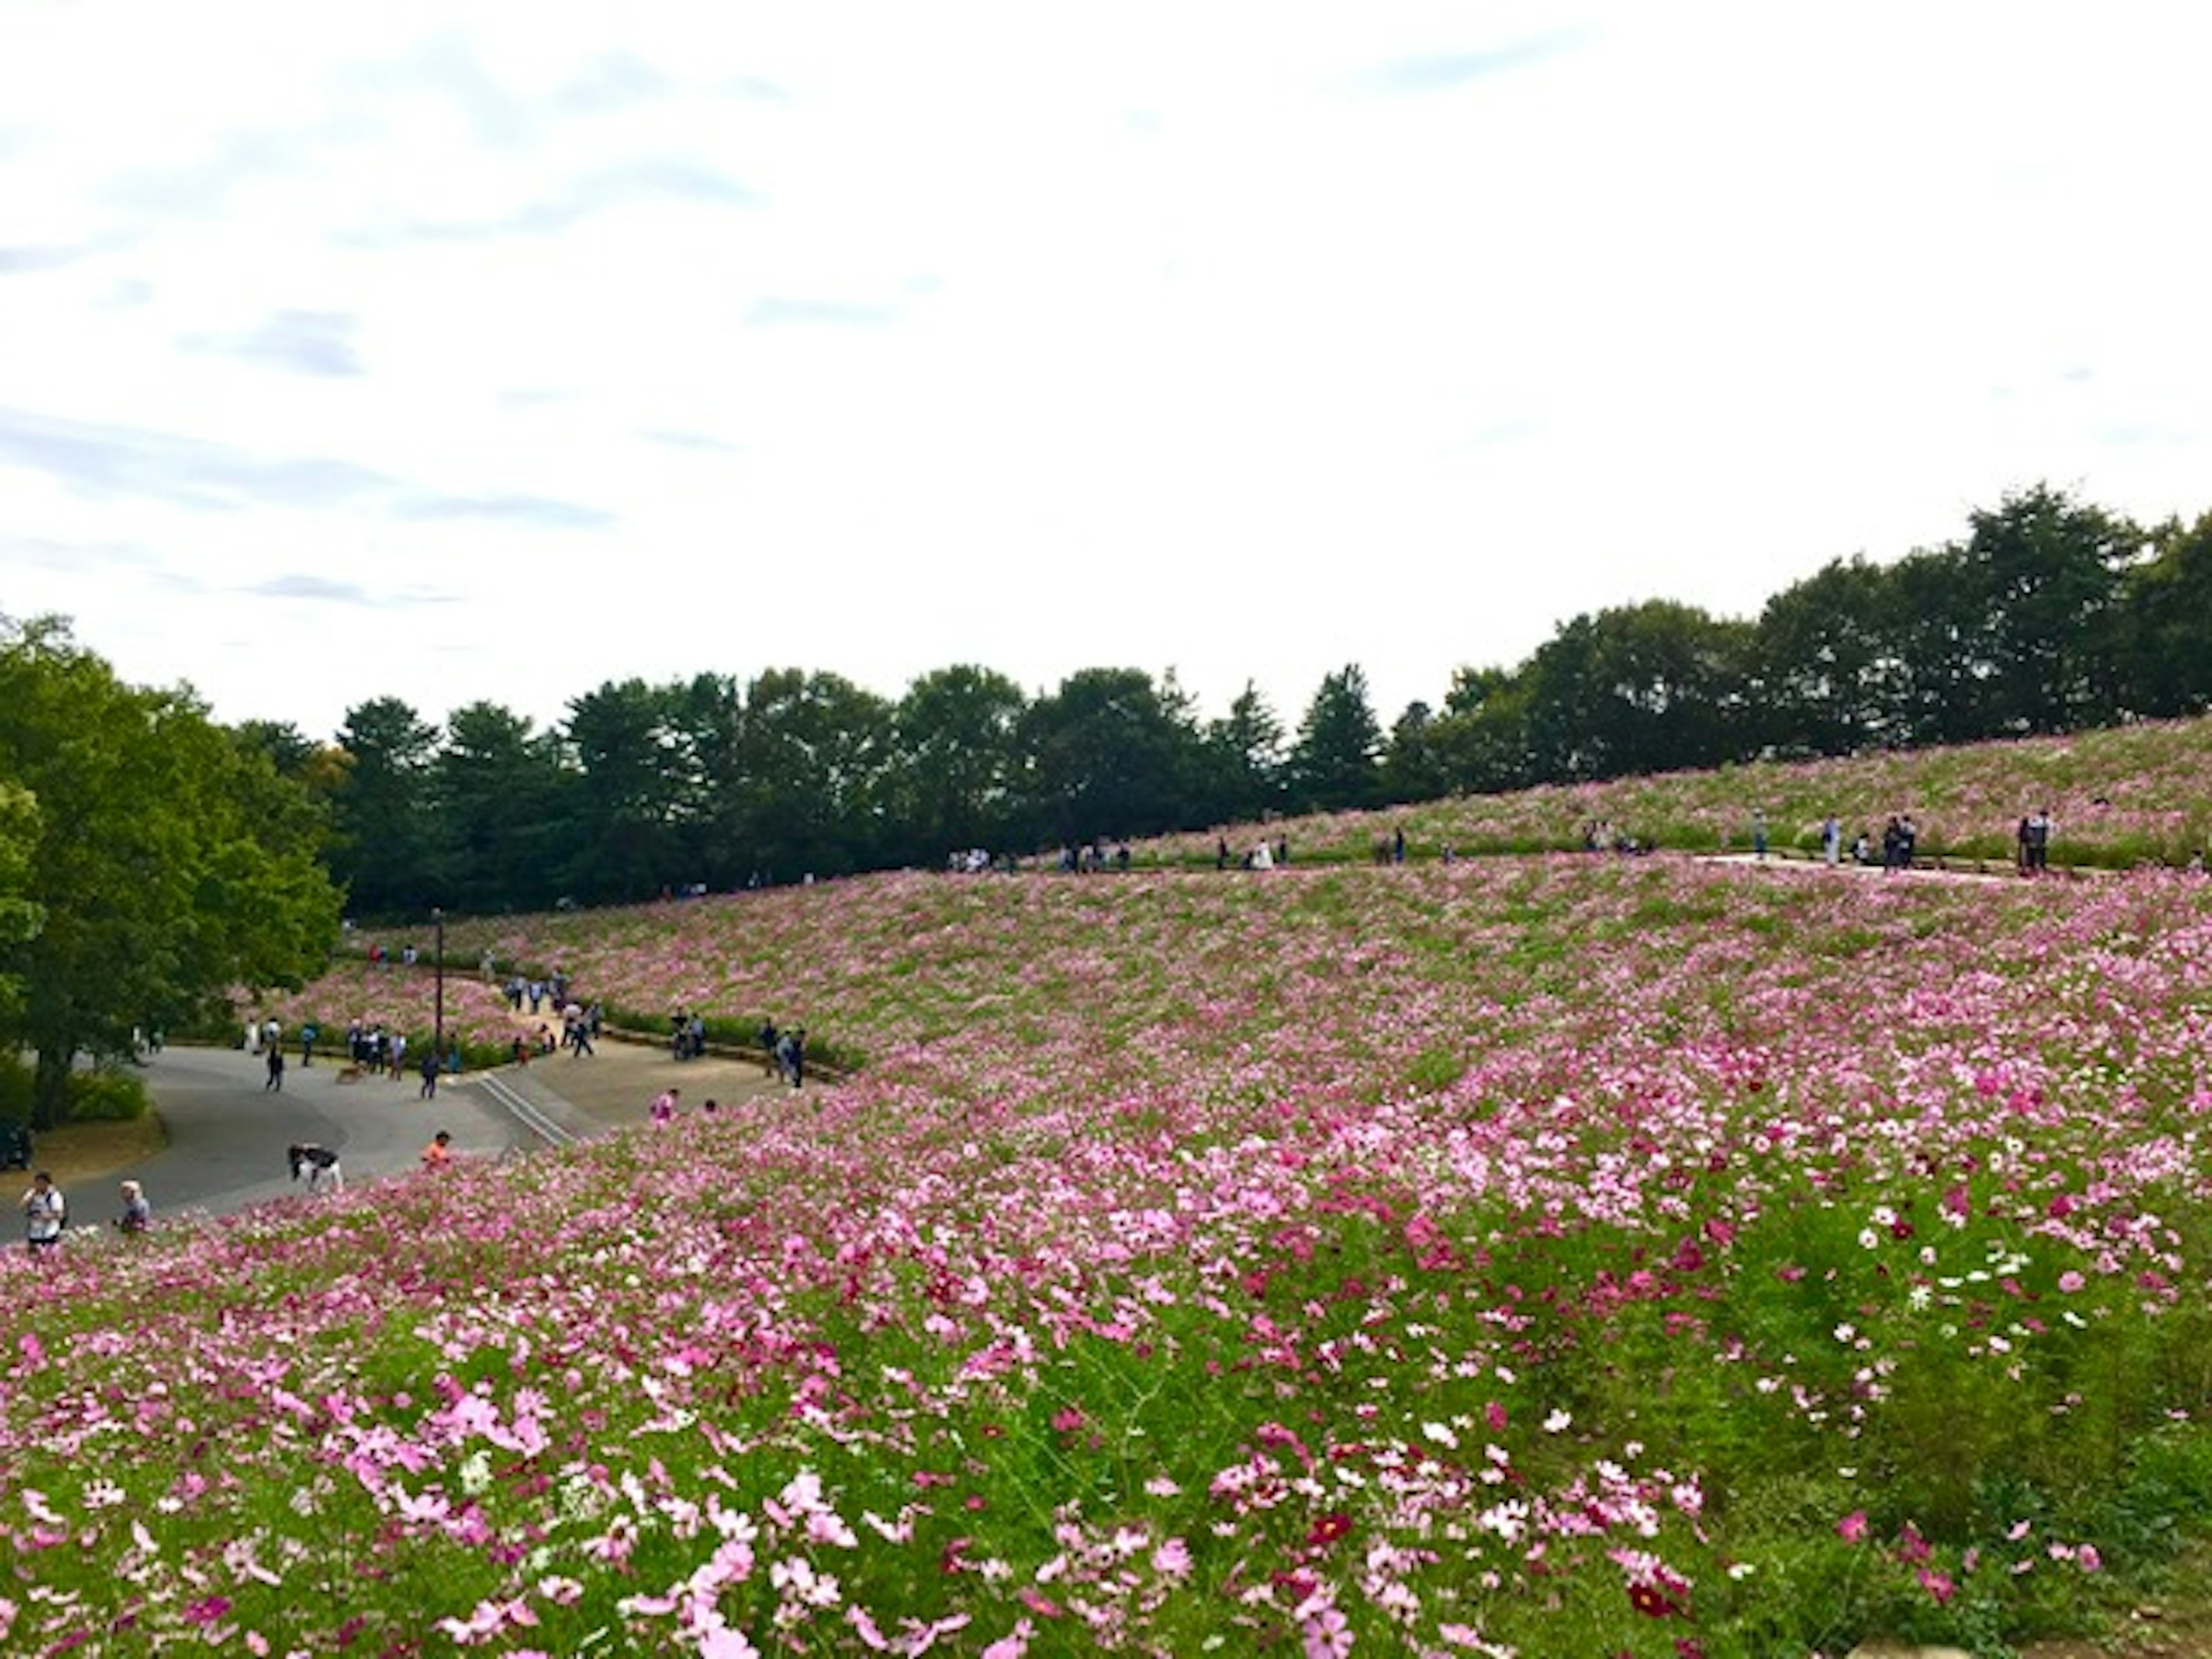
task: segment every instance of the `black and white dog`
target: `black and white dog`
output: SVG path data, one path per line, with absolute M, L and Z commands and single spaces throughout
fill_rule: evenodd
M 343 1177 L 338 1154 L 329 1148 L 313 1143 L 295 1143 L 289 1146 L 287 1155 L 292 1178 L 295 1182 L 305 1174 L 311 1194 L 326 1188 L 333 1192 L 343 1191 Z

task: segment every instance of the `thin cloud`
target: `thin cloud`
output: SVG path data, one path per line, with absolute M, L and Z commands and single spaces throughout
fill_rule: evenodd
M 897 313 L 889 307 L 839 302 L 766 296 L 754 302 L 746 317 L 749 325 L 764 327 L 817 325 L 857 326 L 877 326 L 894 320 Z
M 597 114 L 631 108 L 662 98 L 672 89 L 673 83 L 655 67 L 634 53 L 618 51 L 596 58 L 586 69 L 552 95 L 554 107 L 570 113 Z
M 411 496 L 395 507 L 397 516 L 411 520 L 487 520 L 550 530 L 598 530 L 617 522 L 612 513 L 585 505 L 529 495 L 461 496 L 463 495 Z
M 1553 32 L 1513 41 L 1501 46 L 1461 52 L 1420 54 L 1379 64 L 1354 77 L 1350 86 L 1354 92 L 1388 96 L 1428 94 L 1452 89 L 1531 68 L 1580 47 L 1589 37 L 1579 30 Z
M 247 131 L 226 133 L 210 154 L 179 167 L 135 170 L 111 177 L 95 192 L 106 204 L 150 216 L 194 218 L 221 216 L 239 188 L 257 179 L 294 173 L 301 167 L 303 146 L 298 137 L 266 131 Z
M 144 574 L 156 569 L 158 562 L 148 550 L 131 544 L 68 541 L 43 537 L 0 536 L 0 563 L 31 568 L 53 569 L 77 575 L 108 571 Z
M 184 343 L 198 349 L 215 351 L 291 372 L 327 377 L 349 377 L 362 374 L 363 368 L 350 340 L 356 319 L 345 314 L 288 310 L 273 313 L 251 331 L 237 336 L 191 337 Z
M 410 222 L 395 233 L 349 234 L 338 240 L 373 246 L 395 241 L 467 242 L 513 237 L 555 235 L 592 216 L 638 202 L 672 199 L 723 207 L 755 207 L 763 200 L 756 191 L 715 169 L 678 158 L 647 158 L 592 174 L 509 213 L 483 219 Z
M 743 100 L 779 102 L 787 101 L 790 95 L 787 88 L 779 83 L 755 76 L 745 75 L 732 77 L 720 83 L 718 90 L 721 95 Z
M 571 389 L 550 387 L 511 389 L 499 393 L 496 401 L 504 409 L 530 409 L 567 403 L 574 400 L 577 394 Z
M 672 448 L 725 453 L 742 453 L 742 447 L 707 434 L 665 429 L 640 428 L 635 434 L 646 441 Z
M 0 466 L 11 465 L 46 474 L 76 493 L 105 498 L 149 497 L 203 509 L 224 510 L 251 505 L 318 507 L 347 504 L 387 489 L 392 481 L 374 470 L 331 457 L 262 457 L 204 440 L 119 425 L 78 422 L 0 407 Z
M 45 246 L 0 247 L 0 276 L 32 274 L 64 268 L 92 252 L 89 247 Z
M 590 506 L 524 495 L 473 495 L 402 490 L 391 477 L 349 461 L 319 456 L 260 456 L 214 442 L 134 428 L 76 422 L 0 408 L 0 469 L 11 465 L 45 473 L 76 493 L 104 499 L 153 498 L 204 510 L 234 510 L 256 505 L 312 509 L 365 505 L 409 520 L 490 520 L 550 530 L 597 530 L 614 523 L 613 514 Z
M 453 35 L 426 41 L 404 56 L 346 69 L 333 80 L 343 89 L 368 92 L 380 105 L 393 97 L 429 94 L 442 98 L 462 112 L 479 140 L 495 148 L 511 149 L 529 137 L 533 125 L 527 109 L 486 69 L 469 46 Z
M 366 590 L 352 583 L 338 581 L 315 574 L 294 573 L 269 579 L 237 590 L 257 597 L 325 602 L 362 607 L 374 607 L 379 602 Z

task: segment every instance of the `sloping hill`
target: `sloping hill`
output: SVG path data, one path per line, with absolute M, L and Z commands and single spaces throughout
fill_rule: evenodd
M 368 1632 L 386 1646 L 437 1628 L 496 1647 L 572 1652 L 603 1643 L 744 1652 L 719 1632 L 793 1632 L 826 1651 L 939 1642 L 997 1653 L 1302 1645 L 1421 1651 L 1840 1652 L 1866 1635 L 2019 1640 L 2091 1618 L 2212 1513 L 2203 1121 L 2212 1107 L 2212 884 L 2173 873 L 2092 884 L 1853 879 L 1817 869 L 1564 857 L 1120 878 L 894 877 L 617 912 L 452 925 L 448 952 L 565 967 L 582 993 L 624 1006 L 803 1018 L 865 1064 L 843 1086 L 442 1183 L 426 1177 L 191 1236 L 5 1268 L 23 1366 L 8 1385 L 4 1445 L 41 1505 L 6 1523 L 46 1597 L 12 1615 L 43 1646 L 91 1627 L 94 1588 L 128 1582 L 141 1631 L 227 1622 L 315 1648 Z M 358 1587 L 341 1609 L 289 1592 L 340 1567 Z

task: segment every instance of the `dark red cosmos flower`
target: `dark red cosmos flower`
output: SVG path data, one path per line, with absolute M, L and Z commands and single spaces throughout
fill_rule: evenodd
M 1658 1584 L 1639 1583 L 1628 1585 L 1627 1593 L 1632 1605 L 1638 1613 L 1652 1618 L 1662 1618 L 1684 1615 L 1686 1608 L 1669 1596 Z
M 1352 1521 L 1348 1513 L 1340 1510 L 1328 1512 L 1317 1518 L 1310 1529 L 1307 1538 L 1308 1546 L 1316 1548 L 1326 1548 L 1347 1535 L 1352 1529 Z

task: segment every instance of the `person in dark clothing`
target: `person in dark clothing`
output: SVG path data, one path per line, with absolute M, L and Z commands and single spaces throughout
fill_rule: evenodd
M 421 1083 L 417 1098 L 431 1099 L 435 1097 L 440 1068 L 440 1058 L 435 1043 L 427 1048 L 419 1063 Z
M 264 1083 L 264 1091 L 282 1091 L 285 1066 L 285 1060 L 281 1048 L 271 1046 L 266 1051 L 266 1079 Z

